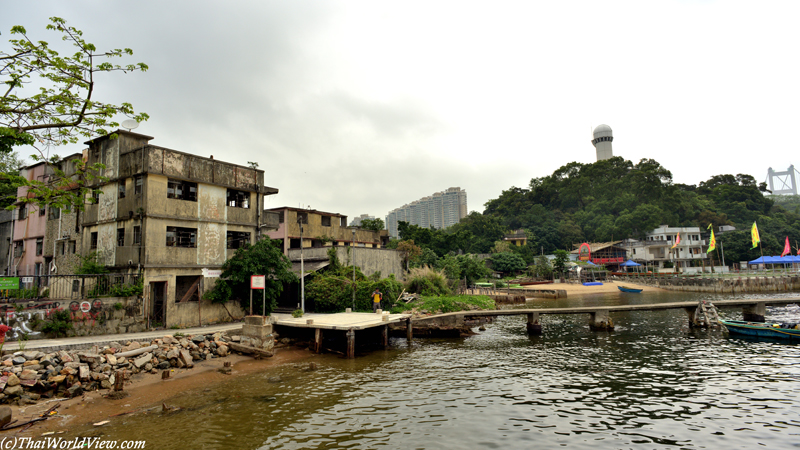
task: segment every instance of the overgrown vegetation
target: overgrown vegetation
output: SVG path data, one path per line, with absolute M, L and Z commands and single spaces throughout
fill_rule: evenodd
M 104 274 L 109 273 L 109 269 L 96 261 L 98 254 L 97 252 L 93 252 L 85 256 L 80 256 L 81 263 L 77 270 L 77 274 Z
M 490 297 L 482 295 L 456 295 L 454 296 L 423 296 L 406 304 L 401 302 L 394 305 L 391 309 L 391 313 L 401 313 L 415 309 L 421 312 L 424 311 L 432 314 L 453 312 L 480 309 L 484 310 L 495 309 L 495 302 Z
M 407 292 L 419 294 L 423 296 L 438 296 L 449 295 L 451 292 L 448 282 L 447 277 L 443 271 L 430 268 L 426 266 L 421 268 L 413 268 L 407 273 L 405 286 Z
M 265 275 L 265 288 L 263 292 L 266 311 L 262 311 L 262 302 L 253 302 L 255 314 L 269 315 L 274 308 L 278 297 L 284 289 L 284 285 L 296 281 L 297 277 L 291 270 L 291 262 L 282 252 L 279 246 L 279 242 L 268 238 L 262 238 L 252 245 L 246 244 L 236 250 L 235 254 L 222 265 L 223 272 L 213 288 L 204 293 L 204 297 L 215 303 L 224 303 L 232 299 L 238 299 L 243 307 L 249 307 L 249 295 L 251 275 Z
M 42 331 L 45 333 L 54 337 L 66 337 L 68 331 L 73 329 L 70 311 L 57 309 L 52 311 L 47 318 L 42 326 Z

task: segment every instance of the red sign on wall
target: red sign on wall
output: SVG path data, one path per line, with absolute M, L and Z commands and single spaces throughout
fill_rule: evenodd
M 252 275 L 251 278 L 251 289 L 265 289 L 265 275 Z
M 578 256 L 580 261 L 589 261 L 591 258 L 591 249 L 589 244 L 587 243 L 582 243 L 579 248 L 578 252 Z

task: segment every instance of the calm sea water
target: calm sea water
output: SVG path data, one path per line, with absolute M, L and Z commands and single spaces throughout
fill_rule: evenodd
M 665 448 L 709 449 L 800 448 L 800 346 L 769 341 L 729 338 L 719 332 L 689 330 L 685 311 L 613 313 L 616 331 L 596 333 L 588 329 L 586 316 L 543 316 L 544 337 L 527 337 L 524 316 L 500 318 L 480 334 L 466 339 L 416 340 L 409 346 L 404 339 L 392 340 L 392 348 L 347 360 L 329 354 L 313 358 L 319 370 L 305 372 L 302 365 L 289 365 L 180 395 L 168 403 L 184 408 L 174 414 L 145 414 L 118 418 L 101 430 L 74 430 L 73 435 L 99 435 L 109 439 L 146 439 L 152 449 L 395 448 L 501 448 L 642 449 Z M 551 306 L 657 302 L 722 297 L 669 294 L 609 294 L 576 299 L 536 301 L 528 306 Z M 768 319 L 800 322 L 800 307 L 792 306 L 768 309 Z M 722 317 L 741 319 L 741 310 L 725 309 Z

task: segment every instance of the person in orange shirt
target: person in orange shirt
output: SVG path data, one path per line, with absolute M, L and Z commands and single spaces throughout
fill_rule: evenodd
M 373 304 L 373 312 L 377 312 L 378 309 L 381 309 L 382 293 L 376 288 L 372 294 Z

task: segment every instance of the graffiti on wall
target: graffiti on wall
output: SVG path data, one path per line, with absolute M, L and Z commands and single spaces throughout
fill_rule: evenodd
M 21 337 L 34 338 L 41 337 L 42 332 L 34 330 L 34 326 L 37 321 L 42 321 L 54 310 L 60 309 L 61 303 L 49 301 L 31 301 L 24 305 L 10 304 L 4 304 L 0 305 L 0 309 L 5 323 L 11 328 L 6 334 L 6 339 L 18 339 Z

